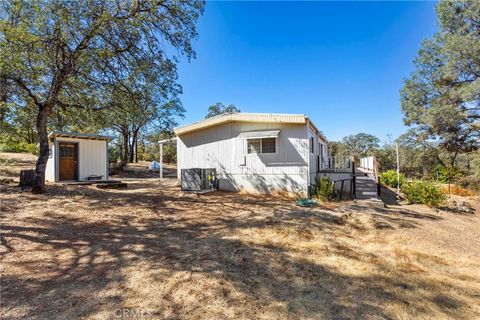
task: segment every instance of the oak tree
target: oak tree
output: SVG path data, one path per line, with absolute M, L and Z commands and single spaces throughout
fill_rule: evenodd
M 204 8 L 204 1 L 194 0 L 140 0 L 132 1 L 110 0 L 61 1 L 49 0 L 7 0 L 0 3 L 0 80 L 6 84 L 1 87 L 13 88 L 8 93 L 13 101 L 19 105 L 26 105 L 32 102 L 37 108 L 36 126 L 40 144 L 39 156 L 36 165 L 33 192 L 43 192 L 45 185 L 45 169 L 48 158 L 47 120 L 55 108 L 84 110 L 105 108 L 109 106 L 112 87 L 122 85 L 129 91 L 127 80 L 134 66 L 142 62 L 150 68 L 156 69 L 160 77 L 164 63 L 176 64 L 179 55 L 183 55 L 189 59 L 195 56 L 191 41 L 197 36 L 195 25 Z

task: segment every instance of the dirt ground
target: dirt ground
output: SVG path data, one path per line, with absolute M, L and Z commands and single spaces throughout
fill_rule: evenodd
M 0 319 L 110 319 L 123 318 L 185 319 L 480 319 L 480 211 L 478 198 L 465 199 L 476 205 L 476 214 L 459 214 L 431 209 L 420 205 L 391 205 L 387 208 L 363 201 L 335 203 L 307 209 L 298 207 L 290 200 L 261 196 L 251 196 L 217 191 L 199 196 L 180 192 L 173 177 L 160 182 L 156 175 L 143 169 L 141 163 L 119 178 L 128 182 L 128 188 L 121 190 L 103 190 L 90 186 L 66 186 L 49 183 L 47 194 L 39 195 L 19 191 L 15 184 L 1 185 L 1 306 Z M 32 157 L 1 154 L 0 175 L 15 176 L 20 167 L 31 166 Z

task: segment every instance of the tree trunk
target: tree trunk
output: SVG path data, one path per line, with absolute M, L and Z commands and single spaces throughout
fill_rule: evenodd
M 129 163 L 133 163 L 134 161 L 134 141 L 132 141 L 129 146 L 130 149 L 129 154 Z
M 456 159 L 458 155 L 458 152 L 454 152 L 454 154 L 451 160 L 451 166 L 453 167 L 455 164 Z
M 123 147 L 121 149 L 121 160 L 118 166 L 118 169 L 123 170 L 123 168 L 127 165 L 129 158 L 129 132 L 126 130 L 122 130 L 121 134 L 122 134 L 123 143 Z
M 138 142 L 139 141 L 135 142 L 135 163 L 138 163 Z
M 7 80 L 4 76 L 0 77 L 0 101 L 6 104 L 8 99 L 8 85 Z M 4 106 L 0 109 L 0 122 L 3 124 L 4 121 L 7 113 L 7 109 L 4 104 Z
M 132 133 L 132 141 L 130 145 L 130 157 L 129 162 L 132 163 L 134 162 L 134 156 L 136 156 L 135 152 L 136 150 L 138 134 L 139 129 L 134 129 Z M 138 162 L 137 160 L 136 162 Z
M 40 143 L 39 154 L 36 164 L 35 172 L 32 191 L 34 193 L 45 193 L 45 173 L 46 165 L 48 160 L 49 152 L 47 127 L 46 126 L 49 108 L 45 105 L 41 105 L 38 112 L 37 117 L 36 125 Z

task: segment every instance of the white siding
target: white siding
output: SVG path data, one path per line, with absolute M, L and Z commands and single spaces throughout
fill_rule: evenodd
M 313 185 L 315 183 L 315 179 L 317 175 L 318 170 L 320 167 L 320 170 L 328 167 L 328 147 L 326 143 L 321 139 L 317 133 L 317 131 L 310 127 L 308 128 L 309 148 L 309 166 L 310 172 L 309 179 L 310 177 L 309 183 Z M 311 151 L 310 146 L 312 137 L 313 139 L 313 154 Z M 318 157 L 322 155 L 321 148 L 321 144 L 323 147 L 323 162 L 321 157 Z
M 317 157 L 319 154 L 319 140 L 317 135 L 315 131 L 310 127 L 308 127 L 309 150 L 309 184 L 314 184 L 317 170 Z M 313 147 L 313 154 L 311 151 L 312 145 Z M 313 141 L 313 146 L 312 143 L 312 139 Z
M 327 143 L 326 143 L 322 140 L 321 139 L 320 144 L 323 145 L 323 160 L 321 163 L 321 169 L 325 169 L 328 168 L 329 151 Z
M 55 139 L 55 144 L 52 143 L 53 147 L 52 157 L 48 159 L 47 165 L 48 179 L 46 174 L 46 179 L 50 181 L 59 181 L 58 162 L 56 160 L 58 156 L 56 153 L 55 146 L 58 146 L 58 142 L 69 142 L 78 143 L 78 157 L 79 173 L 78 180 L 87 180 L 88 177 L 92 175 L 102 176 L 103 179 L 107 179 L 108 172 L 107 167 L 107 142 L 104 140 L 97 140 L 81 139 L 60 137 Z
M 49 147 L 50 149 L 49 156 L 46 167 L 45 176 L 46 181 L 55 181 L 55 143 L 51 142 L 49 142 Z
M 305 195 L 307 191 L 308 181 L 308 141 L 306 135 L 306 124 L 267 123 L 229 122 L 213 127 L 178 136 L 177 144 L 178 166 L 179 171 L 184 168 L 215 168 L 218 172 L 220 189 L 235 191 L 260 192 L 285 192 L 290 194 L 300 192 Z M 241 132 L 280 129 L 279 137 L 277 138 L 276 153 L 272 154 L 247 154 L 246 139 L 236 138 Z

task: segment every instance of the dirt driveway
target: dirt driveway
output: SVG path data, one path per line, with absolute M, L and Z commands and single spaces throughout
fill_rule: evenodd
M 462 215 L 435 211 L 419 206 L 379 208 L 363 202 L 335 204 L 311 209 L 298 208 L 289 200 L 216 192 L 199 196 L 180 193 L 173 177 L 162 182 L 152 178 L 130 180 L 127 190 L 101 190 L 94 187 L 49 185 L 46 195 L 20 194 L 14 185 L 1 186 L 1 282 L 2 288 L 1 319 L 107 319 L 140 317 L 154 319 L 426 319 L 480 319 L 480 215 Z

